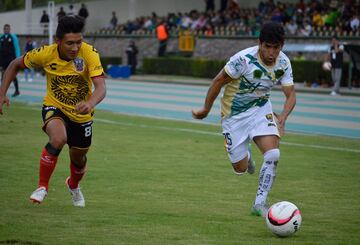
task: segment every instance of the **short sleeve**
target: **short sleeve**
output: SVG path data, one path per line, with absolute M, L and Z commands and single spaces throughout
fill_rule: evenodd
M 90 77 L 94 77 L 98 76 L 103 75 L 104 72 L 101 63 L 99 54 L 97 50 L 93 47 L 89 45 L 89 50 L 87 50 L 85 58 L 86 58 L 86 60 Z
M 289 63 L 289 64 L 287 68 L 286 67 L 285 72 L 283 76 L 280 81 L 280 82 L 282 86 L 290 86 L 294 84 L 293 79 L 293 75 L 292 68 L 290 62 Z
M 24 57 L 24 63 L 26 67 L 31 68 L 38 68 L 43 67 L 44 57 L 43 53 L 44 51 L 44 47 L 39 47 L 41 48 L 34 49 L 29 52 L 26 53 Z
M 246 61 L 246 59 L 239 55 L 235 55 L 230 58 L 230 59 L 226 64 L 224 68 L 226 72 L 231 78 L 236 79 L 240 78 L 244 73 L 244 70 L 245 72 L 247 66 Z

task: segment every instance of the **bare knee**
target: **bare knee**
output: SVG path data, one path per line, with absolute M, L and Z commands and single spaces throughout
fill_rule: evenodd
M 243 174 L 247 171 L 248 165 L 248 161 L 246 156 L 245 158 L 235 163 L 232 163 L 232 166 L 236 175 L 240 175 L 239 176 Z
M 49 143 L 54 147 L 58 149 L 62 149 L 63 147 L 67 142 L 67 137 L 65 136 L 56 136 L 58 137 L 54 137 L 50 139 Z

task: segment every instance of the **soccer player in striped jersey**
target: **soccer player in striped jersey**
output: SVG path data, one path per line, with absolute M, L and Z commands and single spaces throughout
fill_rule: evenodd
M 10 84 L 20 69 L 29 68 L 43 68 L 46 74 L 47 84 L 47 93 L 44 98 L 42 111 L 43 129 L 50 139 L 43 149 L 40 159 L 40 170 L 38 186 L 29 198 L 34 202 L 41 203 L 47 195 L 49 190 L 49 180 L 54 170 L 60 153 L 65 144 L 69 145 L 70 167 L 70 175 L 66 180 L 66 184 L 72 196 L 74 206 L 85 207 L 85 199 L 79 187 L 79 183 L 86 171 L 87 153 L 91 144 L 94 107 L 104 99 L 106 92 L 104 73 L 97 50 L 83 41 L 82 32 L 84 25 L 84 19 L 78 16 L 65 16 L 59 20 L 56 32 L 56 43 L 35 49 L 12 61 L 5 73 L 3 82 L 0 88 L 0 114 L 2 114 L 2 108 L 4 104 L 9 105 L 9 99 L 5 96 Z
M 255 170 L 255 166 L 252 160 L 249 144 L 252 139 L 263 154 L 264 160 L 259 175 L 258 191 L 250 213 L 259 216 L 265 216 L 268 208 L 266 200 L 275 178 L 277 165 L 280 157 L 279 140 L 284 131 L 286 120 L 296 104 L 296 98 L 293 81 L 292 69 L 289 59 L 281 50 L 284 44 L 284 31 L 281 24 L 273 22 L 267 22 L 261 29 L 258 45 L 241 51 L 232 56 L 225 66 L 213 80 L 208 91 L 203 108 L 192 112 L 194 119 L 203 119 L 208 115 L 215 100 L 224 86 L 224 90 L 221 101 L 222 126 L 226 149 L 236 175 L 242 175 L 246 172 L 253 174 Z M 281 84 L 285 99 L 282 112 L 278 114 L 274 114 L 270 100 L 270 91 L 277 82 Z

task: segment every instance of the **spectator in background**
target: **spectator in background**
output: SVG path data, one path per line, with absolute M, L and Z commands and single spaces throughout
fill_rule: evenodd
M 43 29 L 43 33 L 46 34 L 48 33 L 49 17 L 46 11 L 47 10 L 43 10 L 43 13 L 40 20 L 40 25 Z
M 89 15 L 88 11 L 84 3 L 83 4 L 82 2 L 81 7 L 79 10 L 78 15 L 84 18 L 85 22 L 86 20 L 86 19 Z
M 303 28 L 301 28 L 300 33 L 302 36 L 306 36 L 306 37 L 310 36 L 310 35 L 312 31 L 312 27 L 307 19 L 306 21 L 305 19 L 303 26 Z
M 166 26 L 165 21 L 162 19 L 156 29 L 157 36 L 158 42 L 159 40 L 158 56 L 161 57 L 165 55 L 166 51 L 167 43 L 169 36 L 168 30 Z
M 204 35 L 207 36 L 213 36 L 214 34 L 214 30 L 213 26 L 209 23 L 208 22 L 205 26 L 204 31 Z
M 206 12 L 209 11 L 214 11 L 215 9 L 215 5 L 214 0 L 205 0 L 206 6 L 205 10 Z
M 296 23 L 292 18 L 287 24 L 286 22 L 285 29 L 286 33 L 289 35 L 296 35 L 298 30 L 298 27 Z
M 10 33 L 11 29 L 10 25 L 9 24 L 5 24 L 3 28 L 4 32 L 4 34 L 0 36 L 0 67 L 2 71 L 1 80 L 2 82 L 3 80 L 3 76 L 5 71 L 8 67 L 11 62 L 11 61 L 20 56 L 20 50 L 19 43 L 18 39 L 16 35 L 12 33 Z M 18 80 L 16 76 L 15 75 L 13 82 L 15 87 L 15 91 L 12 97 L 16 97 L 16 96 L 20 95 Z
M 131 68 L 131 73 L 132 75 L 136 73 L 137 61 L 137 59 L 138 49 L 133 40 L 130 40 L 129 44 L 126 50 L 127 58 L 127 63 Z
M 182 29 L 189 29 L 192 24 L 192 20 L 189 15 L 190 14 L 186 13 L 182 16 L 180 27 L 181 26 Z
M 335 8 L 332 8 L 324 22 L 326 26 L 333 26 L 333 28 L 336 24 L 338 17 L 340 17 L 341 13 Z
M 228 10 L 232 11 L 236 11 L 241 9 L 240 8 L 239 4 L 237 0 L 230 0 L 230 2 L 228 4 Z
M 328 59 L 330 60 L 331 64 L 331 74 L 332 80 L 334 85 L 331 94 L 332 96 L 338 95 L 340 91 L 341 79 L 342 75 L 343 57 L 344 45 L 340 43 L 337 37 L 333 35 L 331 43 L 331 46 L 329 50 L 329 55 Z
M 354 16 L 353 16 L 350 22 L 350 27 L 352 31 L 357 31 L 359 27 L 359 17 L 360 16 L 356 15 Z
M 324 25 L 324 23 L 320 13 L 319 12 L 315 10 L 312 17 L 312 22 L 313 26 L 317 26 L 320 27 Z
M 60 7 L 60 9 L 58 13 L 57 14 L 58 19 L 59 21 L 62 17 L 66 16 L 66 12 L 64 11 L 63 7 Z
M 221 0 L 220 11 L 225 11 L 227 8 L 228 0 Z
M 69 6 L 69 11 L 68 9 L 67 15 L 75 15 L 75 10 L 73 5 L 71 3 Z
M 110 20 L 110 27 L 114 29 L 118 26 L 117 25 L 118 20 L 116 16 L 116 12 L 114 10 L 112 13 L 112 18 Z
M 31 36 L 26 36 L 26 42 L 24 50 L 25 52 L 26 53 L 32 50 L 37 47 L 37 45 L 35 41 L 33 41 Z M 34 78 L 34 68 L 25 68 L 24 71 L 25 77 L 25 81 L 28 82 L 32 82 Z M 28 76 L 30 72 L 30 78 L 29 80 Z

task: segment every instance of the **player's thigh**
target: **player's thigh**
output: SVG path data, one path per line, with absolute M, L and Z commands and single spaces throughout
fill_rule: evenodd
M 230 160 L 232 164 L 242 161 L 246 162 L 249 140 L 248 130 L 249 124 L 246 120 L 240 120 L 231 118 L 227 118 L 222 120 L 222 124 L 224 140 L 224 146 Z
M 254 141 L 262 153 L 263 153 L 271 149 L 278 148 L 279 144 L 279 131 L 276 122 L 275 117 L 272 111 L 272 107 L 269 102 L 261 108 L 258 112 L 253 118 L 253 125 L 254 125 L 249 134 L 250 138 Z
M 272 149 L 276 149 L 279 148 L 279 140 L 278 136 L 274 135 L 264 135 L 262 136 L 257 136 L 253 138 L 253 140 L 262 153 L 263 154 L 268 151 Z
M 43 106 L 42 113 L 42 118 L 44 123 L 42 128 L 45 133 L 49 136 L 49 140 L 50 144 L 57 148 L 62 148 L 64 144 L 65 145 L 67 141 L 66 122 L 66 118 L 60 110 L 55 107 L 49 106 Z

